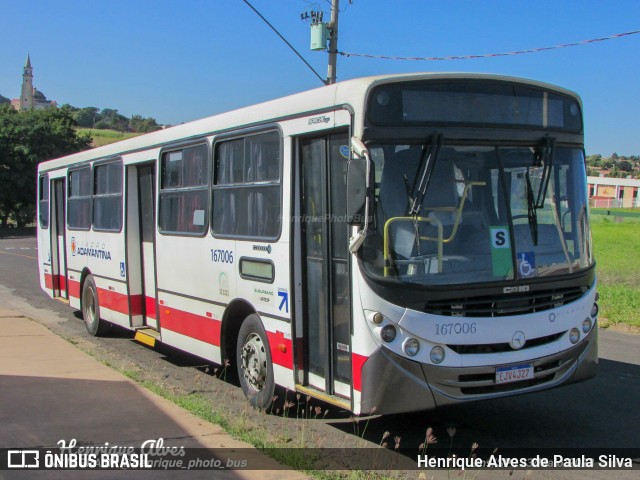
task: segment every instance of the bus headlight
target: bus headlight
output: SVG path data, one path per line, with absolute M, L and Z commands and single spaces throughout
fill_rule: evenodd
M 590 318 L 585 318 L 582 323 L 582 329 L 583 333 L 587 334 L 591 328 L 592 324 L 592 322 Z
M 382 340 L 388 343 L 392 342 L 395 339 L 396 335 L 396 329 L 394 325 L 388 324 L 383 327 L 380 332 L 380 337 L 381 335 Z
M 577 327 L 570 330 L 570 338 L 569 336 L 570 341 L 572 344 L 576 344 L 579 341 L 580 337 L 580 332 Z
M 596 303 L 594 303 L 591 310 L 590 315 L 591 313 L 591 317 L 595 319 L 597 317 L 599 310 L 598 304 Z
M 430 356 L 431 361 L 435 364 L 439 364 L 444 360 L 445 356 L 445 351 L 443 347 L 439 346 L 436 346 L 431 349 Z
M 407 339 L 406 339 L 403 345 L 403 349 L 405 353 L 409 356 L 413 357 L 414 356 L 419 352 L 420 348 L 420 344 L 418 340 L 414 338 L 409 338 Z

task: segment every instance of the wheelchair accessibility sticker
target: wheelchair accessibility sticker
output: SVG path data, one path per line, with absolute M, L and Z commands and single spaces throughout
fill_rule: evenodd
M 528 278 L 536 276 L 535 260 L 535 256 L 534 252 L 519 252 L 517 256 L 517 261 L 519 276 L 521 278 Z

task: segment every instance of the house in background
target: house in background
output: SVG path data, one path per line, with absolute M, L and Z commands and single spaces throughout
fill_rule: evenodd
M 636 179 L 587 176 L 588 194 L 591 206 L 598 208 L 640 208 L 640 200 L 639 196 L 640 184 L 640 180 Z

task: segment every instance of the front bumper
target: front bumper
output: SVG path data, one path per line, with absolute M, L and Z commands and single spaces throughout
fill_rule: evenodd
M 465 367 L 459 368 L 443 367 L 411 361 L 384 348 L 379 349 L 365 362 L 362 371 L 361 413 L 371 412 L 375 408 L 375 413 L 386 414 L 425 410 L 449 404 L 467 401 L 487 399 L 537 391 L 589 379 L 595 376 L 598 362 L 597 345 L 597 322 L 587 336 L 575 347 L 553 355 L 534 359 L 530 362 L 534 367 L 534 379 L 499 385 L 495 384 L 495 366 Z M 516 361 L 515 365 L 524 363 Z

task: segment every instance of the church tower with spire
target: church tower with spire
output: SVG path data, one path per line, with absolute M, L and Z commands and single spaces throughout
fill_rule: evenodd
M 30 56 L 28 53 L 23 70 L 23 77 L 20 98 L 12 99 L 11 104 L 13 108 L 19 111 L 26 111 L 50 108 L 57 108 L 57 102 L 49 100 L 46 97 L 43 93 L 34 87 L 33 76 L 33 69 L 31 63 Z
M 20 110 L 33 110 L 35 105 L 34 98 L 33 75 L 33 70 L 31 64 L 30 57 L 28 54 L 26 61 L 23 71 L 23 77 L 21 94 L 20 103 Z

